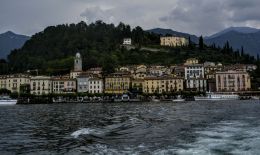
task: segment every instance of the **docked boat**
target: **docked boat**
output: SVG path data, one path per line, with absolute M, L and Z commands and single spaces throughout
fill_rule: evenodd
M 239 100 L 239 95 L 235 94 L 231 93 L 233 94 L 219 94 L 210 92 L 205 94 L 207 95 L 205 96 L 197 96 L 195 97 L 195 101 L 200 101 L 207 100 L 205 101 L 211 100 L 215 101 L 222 100 Z
M 186 100 L 184 99 L 179 95 L 178 94 L 177 98 L 172 100 L 174 102 L 184 102 Z
M 8 96 L 0 96 L 0 105 L 13 105 L 17 104 L 17 100 L 16 99 L 12 99 Z

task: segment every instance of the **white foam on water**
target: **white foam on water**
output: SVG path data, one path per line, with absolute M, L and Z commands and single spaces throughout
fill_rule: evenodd
M 192 154 L 201 154 L 199 155 L 209 154 L 260 154 L 260 125 L 251 127 L 250 123 L 246 123 L 241 121 L 232 121 L 230 122 L 224 121 L 219 123 L 215 124 L 211 127 L 204 129 L 199 129 L 195 132 L 198 136 L 195 142 L 188 144 L 183 144 L 184 148 L 180 148 L 175 150 L 176 153 L 181 155 Z
M 77 138 L 81 135 L 87 135 L 92 133 L 96 130 L 89 128 L 85 128 L 78 130 L 72 133 L 71 136 L 74 136 L 72 137 Z

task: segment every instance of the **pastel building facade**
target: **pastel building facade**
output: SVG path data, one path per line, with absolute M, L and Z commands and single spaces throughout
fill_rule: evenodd
M 168 77 L 148 77 L 144 79 L 143 86 L 143 92 L 149 94 L 157 93 L 160 94 L 165 93 L 169 93 L 173 92 L 182 91 L 184 88 L 184 80 L 182 78 Z
M 232 92 L 243 91 L 247 91 L 251 89 L 251 82 L 249 74 L 247 72 L 235 71 L 226 71 L 224 72 L 217 72 L 216 75 L 216 90 L 219 92 Z
M 6 78 L 6 89 L 10 90 L 12 93 L 17 92 L 15 93 L 20 93 L 20 90 L 21 86 L 26 85 L 30 85 L 30 78 L 32 78 L 28 75 L 24 74 L 14 74 L 12 75 L 7 75 Z
M 52 82 L 51 77 L 45 76 L 35 76 L 37 77 L 32 77 L 30 81 L 30 93 L 36 95 L 44 95 L 44 94 L 46 95 L 52 93 Z
M 170 47 L 184 46 L 188 45 L 188 40 L 186 38 L 182 37 L 175 37 L 171 36 L 169 37 L 161 37 L 160 40 L 160 45 L 163 46 L 172 46 Z
M 131 76 L 129 74 L 125 73 L 115 73 L 110 75 L 106 77 L 105 78 L 105 93 L 112 94 L 120 94 L 127 93 L 130 88 L 131 84 Z
M 76 84 L 76 80 L 74 79 L 72 79 L 60 77 L 58 78 L 54 78 L 52 79 L 52 83 L 53 87 L 52 88 L 52 92 L 56 94 L 71 93 L 72 93 L 76 92 L 76 88 L 77 88 Z

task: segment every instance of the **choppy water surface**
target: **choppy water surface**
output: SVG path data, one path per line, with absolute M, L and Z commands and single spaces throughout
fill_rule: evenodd
M 260 154 L 260 105 L 259 101 L 231 101 L 225 102 L 198 102 L 176 103 L 152 103 L 132 104 L 128 103 L 114 104 L 85 104 L 43 105 L 30 105 L 0 106 L 0 155 L 11 154 L 87 154 L 91 153 L 96 154 L 199 154 Z

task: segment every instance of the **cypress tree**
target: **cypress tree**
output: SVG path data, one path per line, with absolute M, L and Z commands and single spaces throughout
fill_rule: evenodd
M 241 56 L 244 56 L 244 47 L 242 45 L 241 50 Z
M 204 47 L 204 43 L 203 38 L 204 37 L 200 36 L 199 41 L 199 47 L 201 51 Z

